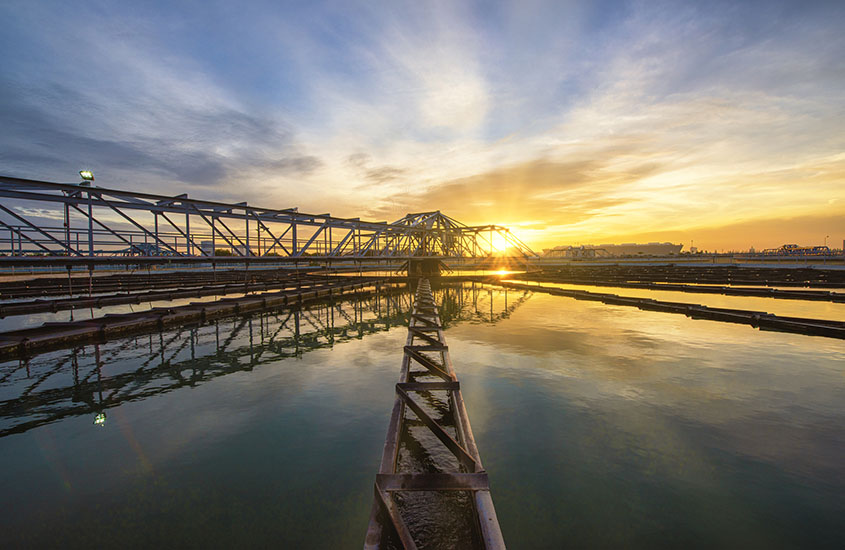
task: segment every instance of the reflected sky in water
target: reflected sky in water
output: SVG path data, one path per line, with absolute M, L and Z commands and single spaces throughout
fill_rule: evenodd
M 451 286 L 448 295 L 438 291 L 448 328 L 446 335 L 483 461 L 491 475 L 494 500 L 509 548 L 612 547 L 842 547 L 845 482 L 845 343 L 833 339 L 761 331 L 748 327 L 540 294 Z M 278 312 L 102 344 L 99 373 L 94 348 L 49 353 L 23 363 L 0 363 L 0 502 L 7 511 L 0 524 L 12 544 L 91 546 L 266 545 L 303 548 L 361 547 L 402 354 L 409 295 L 398 295 L 309 308 L 300 315 Z M 93 423 L 99 411 L 107 415 L 102 427 Z
M 541 285 L 547 287 L 586 291 L 596 293 L 609 293 L 627 297 L 647 298 L 663 301 L 689 303 L 718 308 L 740 309 L 770 313 L 781 316 L 798 317 L 839 321 L 845 319 L 845 304 L 827 301 L 806 301 L 776 298 L 694 293 L 680 291 L 643 289 L 607 286 L 580 285 L 548 282 L 543 281 Z M 514 282 L 536 285 L 536 282 L 510 279 Z M 791 288 L 792 291 L 804 289 Z M 820 292 L 829 291 L 825 289 Z
M 518 548 L 558 548 L 565 545 L 627 547 L 842 547 L 841 521 L 845 488 L 845 378 L 845 344 L 839 340 L 760 331 L 747 327 L 537 294 L 507 320 L 494 326 L 453 328 L 447 335 L 454 360 L 458 365 L 476 437 L 491 476 L 503 531 Z

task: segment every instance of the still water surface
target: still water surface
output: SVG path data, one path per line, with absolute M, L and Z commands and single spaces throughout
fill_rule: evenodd
M 481 455 L 491 479 L 498 514 L 509 548 L 616 547 L 670 547 L 843 548 L 845 541 L 841 518 L 845 516 L 845 344 L 835 339 L 759 331 L 754 328 L 545 295 L 466 286 L 437 291 L 448 327 L 447 338 Z M 362 543 L 401 357 L 409 295 L 399 294 L 242 318 L 38 356 L 28 363 L 0 363 L 0 499 L 0 527 L 9 546 L 265 546 L 299 548 L 358 548 Z M 93 423 L 104 412 L 104 424 Z
M 679 290 L 655 290 L 620 287 L 546 282 L 541 282 L 540 286 L 573 290 L 582 290 L 595 293 L 608 293 L 626 297 L 647 298 L 662 301 L 688 303 L 717 308 L 739 309 L 769 313 L 781 316 L 807 318 L 839 321 L 845 319 L 845 304 L 829 301 L 811 301 L 764 297 L 739 296 L 715 294 L 692 293 Z M 538 285 L 536 282 L 513 279 L 512 282 L 533 285 Z

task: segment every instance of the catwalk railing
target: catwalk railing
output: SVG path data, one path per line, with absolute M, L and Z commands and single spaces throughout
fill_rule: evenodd
M 437 211 L 409 214 L 393 223 L 302 213 L 295 208 L 279 209 L 193 199 L 184 194 L 166 196 L 74 184 L 65 184 L 0 176 L 0 262 L 20 264 L 21 260 L 75 263 L 80 260 L 91 262 L 101 259 L 167 260 L 262 261 L 377 261 L 422 258 L 458 259 L 463 258 L 485 258 L 505 250 L 510 254 L 530 258 L 537 256 L 505 227 L 496 225 L 467 226 Z

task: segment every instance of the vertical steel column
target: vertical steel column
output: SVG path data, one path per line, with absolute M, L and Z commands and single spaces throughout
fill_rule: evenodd
M 246 250 L 244 256 L 252 256 L 250 245 L 249 220 L 248 213 L 248 209 L 244 206 L 244 210 L 245 218 L 244 216 L 246 239 L 245 237 L 245 242 Z
M 193 240 L 190 234 L 190 214 L 186 205 L 186 210 L 185 214 L 186 218 L 186 228 L 185 232 L 187 241 L 187 254 L 192 257 L 193 253 Z
M 64 217 L 65 239 L 65 243 L 68 252 L 68 256 L 70 256 L 71 245 L 70 240 L 70 218 L 69 220 L 70 212 L 70 208 L 68 203 L 64 203 Z
M 92 194 L 90 190 L 87 192 L 88 196 L 88 234 L 89 252 L 89 256 L 93 257 L 94 255 L 93 225 L 92 204 Z

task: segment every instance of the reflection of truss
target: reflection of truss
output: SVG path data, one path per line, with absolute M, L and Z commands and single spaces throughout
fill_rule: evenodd
M 462 293 L 444 295 L 441 304 L 441 311 L 444 315 L 442 320 L 445 327 L 449 326 L 449 320 L 456 317 L 463 321 L 489 323 L 496 323 L 508 317 L 532 295 L 528 292 L 507 292 L 507 288 L 502 289 L 474 283 L 468 285 Z
M 198 327 L 186 327 L 59 352 L 48 353 L 21 363 L 0 363 L 0 389 L 21 388 L 17 397 L 0 402 L 0 437 L 21 432 L 71 416 L 103 411 L 129 401 L 135 401 L 188 386 L 194 386 L 223 375 L 288 358 L 405 324 L 411 307 L 410 296 L 401 291 L 348 297 L 341 301 L 316 304 L 300 310 L 279 310 L 215 321 Z M 453 322 L 474 318 L 473 286 L 448 286 L 437 292 L 443 304 L 454 304 L 444 311 L 444 319 Z M 523 298 L 514 300 L 502 312 L 513 309 L 528 293 L 509 291 Z
M 249 206 L 245 203 L 224 203 L 189 199 L 186 194 L 167 196 L 5 177 L 0 176 L 0 197 L 17 201 L 18 207 L 0 206 L 0 251 L 11 256 L 47 256 L 57 263 L 62 256 L 67 264 L 74 258 L 90 261 L 131 256 L 136 259 L 203 258 L 215 257 L 215 261 L 263 258 L 292 261 L 405 259 L 412 258 L 476 258 L 492 255 L 497 249 L 494 241 L 524 257 L 537 256 L 505 227 L 495 225 L 467 226 L 437 211 L 411 214 L 393 223 L 363 221 L 358 218 L 340 218 L 325 214 L 316 215 L 301 213 L 295 208 L 281 210 Z M 61 220 L 62 225 L 51 227 L 44 223 L 44 218 Z M 230 256 L 227 260 L 218 254 Z

